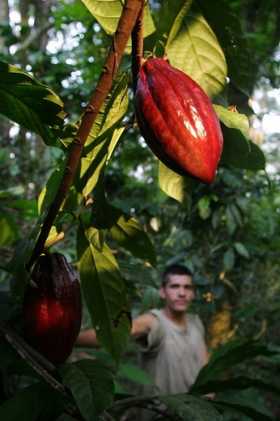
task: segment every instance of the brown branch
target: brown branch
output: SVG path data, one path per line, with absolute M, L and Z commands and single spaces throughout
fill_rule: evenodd
M 35 261 L 43 251 L 45 242 L 48 236 L 49 232 L 62 203 L 65 198 L 72 183 L 80 160 L 82 150 L 94 122 L 102 105 L 106 98 L 112 86 L 113 79 L 118 69 L 120 61 L 142 4 L 142 0 L 127 0 L 123 8 L 122 14 L 119 21 L 117 29 L 112 41 L 112 45 L 109 52 L 102 72 L 99 81 L 82 118 L 81 123 L 71 147 L 64 173 L 64 175 L 53 202 L 51 204 L 29 261 L 25 267 L 29 270 Z
M 133 83 L 133 87 L 134 93 L 136 90 L 138 74 L 139 73 L 143 58 L 143 29 L 144 7 L 144 0 L 142 6 L 139 13 L 134 27 L 131 36 L 132 34 L 132 69 Z

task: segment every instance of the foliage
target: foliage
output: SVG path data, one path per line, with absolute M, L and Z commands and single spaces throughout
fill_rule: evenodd
M 261 377 L 236 376 L 234 370 L 249 357 L 264 355 L 269 359 L 266 376 L 280 352 L 256 343 L 238 341 L 216 351 L 207 367 L 203 370 L 189 395 L 161 397 L 138 397 L 118 390 L 123 374 L 141 383 L 149 380 L 133 366 L 124 370 L 122 360 L 128 341 L 131 314 L 147 308 L 154 303 L 159 271 L 168 263 L 179 261 L 185 263 L 196 273 L 197 304 L 206 321 L 227 305 L 231 310 L 231 327 L 238 337 L 265 336 L 268 341 L 280 345 L 279 332 L 275 333 L 280 309 L 274 298 L 278 290 L 279 271 L 277 255 L 280 241 L 279 193 L 276 179 L 268 180 L 265 174 L 265 157 L 262 150 L 250 137 L 247 100 L 263 68 L 255 66 L 270 57 L 276 45 L 276 26 L 274 17 L 266 31 L 273 39 L 260 37 L 265 20 L 260 13 L 251 21 L 238 15 L 254 14 L 252 2 L 227 2 L 215 0 L 209 5 L 201 1 L 153 2 L 146 6 L 144 23 L 145 55 L 165 53 L 172 64 L 186 72 L 201 85 L 212 98 L 223 129 L 225 145 L 216 181 L 209 187 L 187 177 L 180 176 L 156 161 L 144 145 L 134 121 L 130 69 L 131 51 L 129 45 L 111 91 L 88 136 L 75 180 L 57 216 L 48 240 L 54 250 L 62 251 L 80 271 L 85 305 L 103 348 L 96 358 L 67 363 L 46 375 L 38 367 L 37 355 L 19 359 L 14 349 L 25 349 L 25 344 L 7 336 L 0 343 L 1 360 L 0 413 L 3 419 L 83 419 L 88 420 L 105 419 L 107 412 L 119 418 L 128 408 L 147 405 L 157 410 L 164 406 L 160 419 L 233 419 L 237 416 L 246 419 L 272 419 L 266 405 L 254 405 L 256 389 L 279 395 L 279 387 Z M 0 154 L 1 179 L 0 203 L 1 289 L 3 304 L 7 303 L 7 291 L 12 304 L 8 314 L 0 302 L 1 318 L 7 320 L 21 334 L 20 312 L 22 292 L 29 275 L 25 268 L 41 224 L 54 197 L 62 177 L 67 157 L 81 120 L 82 111 L 101 72 L 105 56 L 121 12 L 123 1 L 89 1 L 61 2 L 50 9 L 53 34 L 62 34 L 65 45 L 60 48 L 39 50 L 37 41 L 28 38 L 37 28 L 22 23 L 19 37 L 11 22 L 2 27 L 1 39 L 6 47 L 1 57 L 0 72 L 2 148 Z M 200 396 L 215 391 L 218 397 L 213 402 Z M 262 1 L 257 10 L 265 10 L 264 17 L 272 14 Z M 19 43 L 18 51 L 12 56 L 7 48 Z M 246 402 L 238 394 L 231 398 L 232 392 L 247 392 Z M 30 42 L 28 52 L 20 48 L 21 43 Z M 263 320 L 273 328 L 262 331 Z M 51 45 L 51 32 L 47 33 L 47 45 Z M 67 39 L 72 39 L 73 47 L 67 48 Z M 28 3 L 31 18 L 33 2 Z M 41 13 L 35 8 L 37 21 Z M 239 113 L 231 104 L 238 104 Z

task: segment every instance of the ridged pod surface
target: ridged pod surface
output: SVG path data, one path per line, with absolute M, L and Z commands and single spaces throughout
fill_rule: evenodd
M 81 327 L 81 301 L 80 284 L 76 273 L 67 261 L 64 256 L 58 253 L 54 253 L 40 256 L 35 265 L 32 274 L 32 284 L 27 286 L 25 293 L 23 304 L 23 316 L 24 334 L 27 341 L 31 345 L 48 359 L 55 364 L 63 363 L 71 353 L 75 342 Z
M 223 138 L 220 124 L 209 98 L 199 85 L 183 72 L 171 66 L 164 58 L 151 58 L 146 60 L 140 69 L 135 96 L 136 115 L 140 131 L 149 146 L 157 157 L 168 167 L 181 174 L 188 174 L 206 183 L 210 183 L 214 180 L 218 163 L 222 152 Z

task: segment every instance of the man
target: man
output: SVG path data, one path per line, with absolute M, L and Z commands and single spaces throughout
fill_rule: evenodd
M 142 367 L 150 374 L 154 382 L 155 388 L 153 392 L 157 393 L 168 394 L 187 392 L 195 380 L 200 370 L 208 362 L 208 354 L 204 337 L 204 328 L 198 316 L 186 312 L 195 295 L 191 272 L 186 267 L 179 265 L 170 265 L 164 272 L 160 289 L 160 296 L 164 302 L 164 307 L 160 310 L 152 310 L 140 316 L 133 320 L 131 334 L 141 346 Z M 91 329 L 80 333 L 77 344 L 81 346 L 92 346 L 97 345 L 95 331 Z

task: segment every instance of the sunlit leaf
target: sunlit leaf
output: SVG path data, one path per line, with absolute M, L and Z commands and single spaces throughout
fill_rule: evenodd
M 96 120 L 91 130 L 85 145 L 83 156 L 81 160 L 80 174 L 78 183 L 79 189 L 83 191 L 83 195 L 86 196 L 91 192 L 96 185 L 103 170 L 105 165 L 110 159 L 116 146 L 124 131 L 124 127 L 118 127 L 118 125 L 126 113 L 128 106 L 128 82 L 127 75 L 124 74 L 115 84 L 112 91 L 109 96 L 98 115 Z
M 158 174 L 159 180 L 159 185 L 162 190 L 169 196 L 181 203 L 184 201 L 185 193 L 185 182 L 184 177 L 176 173 L 167 167 L 161 162 L 159 160 L 159 170 Z
M 85 197 L 94 189 L 106 164 L 109 160 L 113 153 L 113 152 L 125 129 L 122 127 L 115 130 L 108 134 L 108 136 L 94 147 L 85 157 L 81 159 L 81 177 L 79 185 Z
M 227 67 L 223 52 L 214 33 L 200 12 L 195 12 L 193 9 L 189 10 L 189 2 L 186 2 L 178 14 L 174 22 L 169 34 L 166 46 L 166 53 L 172 65 L 182 70 L 195 80 L 205 91 L 210 96 L 217 95 L 224 87 L 226 83 Z
M 226 108 L 219 105 L 214 105 L 214 109 L 222 123 L 229 128 L 237 129 L 241 131 L 241 132 L 245 137 L 245 138 L 249 139 L 249 121 L 247 116 L 236 111 L 232 111 Z
M 110 36 L 115 33 L 119 19 L 120 18 L 123 6 L 123 2 L 119 0 L 81 0 L 102 27 Z M 145 37 L 153 33 L 155 29 L 148 5 L 147 3 L 145 7 L 144 20 L 144 35 Z
M 215 110 L 219 118 L 223 124 L 222 125 L 224 143 L 221 161 L 221 165 L 228 165 L 243 169 L 255 170 L 265 169 L 265 156 L 259 147 L 250 140 L 249 135 L 249 122 L 247 116 L 234 111 L 231 111 L 219 105 L 214 105 Z
M 130 316 L 125 285 L 120 273 L 118 265 L 110 249 L 102 240 L 98 231 L 93 228 L 91 228 L 84 232 L 80 231 L 78 239 L 78 254 L 80 258 L 79 265 L 83 291 L 93 324 L 97 332 L 98 339 L 111 354 L 117 360 L 125 348 L 130 330 Z

